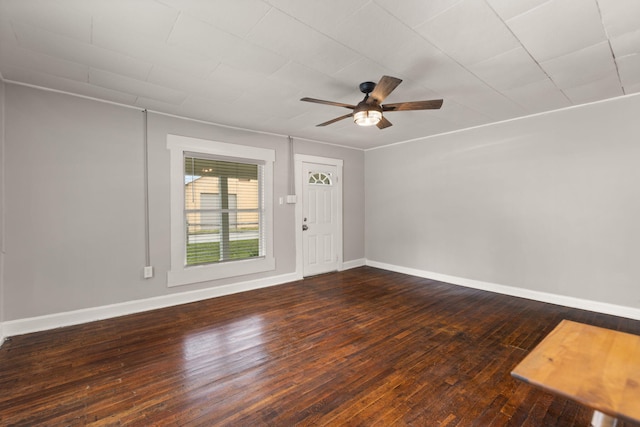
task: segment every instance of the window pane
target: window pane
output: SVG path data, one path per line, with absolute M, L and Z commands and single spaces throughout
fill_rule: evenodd
M 320 172 L 315 173 L 310 171 L 309 176 L 308 183 L 314 185 L 332 185 L 331 176 L 331 174 L 327 174 Z
M 186 265 L 195 265 L 258 257 L 262 255 L 261 221 L 262 209 L 260 179 L 261 165 L 232 162 L 215 159 L 207 159 L 185 156 L 185 186 L 186 252 Z

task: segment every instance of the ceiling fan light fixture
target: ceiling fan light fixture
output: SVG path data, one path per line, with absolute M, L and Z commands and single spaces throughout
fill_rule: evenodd
M 381 108 L 375 105 L 366 104 L 365 102 L 358 104 L 358 107 L 354 111 L 353 118 L 354 122 L 360 126 L 373 126 L 378 124 L 382 118 L 382 113 Z
M 375 110 L 365 110 L 354 114 L 354 122 L 361 126 L 371 126 L 376 125 L 382 118 L 382 112 Z

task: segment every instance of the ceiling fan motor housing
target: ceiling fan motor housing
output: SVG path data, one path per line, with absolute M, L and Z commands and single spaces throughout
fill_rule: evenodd
M 367 94 L 371 93 L 374 89 L 376 85 L 376 83 L 368 81 L 369 82 L 364 82 L 359 85 L 359 88 L 361 92 Z

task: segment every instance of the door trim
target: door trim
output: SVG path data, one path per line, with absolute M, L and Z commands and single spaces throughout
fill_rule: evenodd
M 294 154 L 294 168 L 295 190 L 297 197 L 297 201 L 295 209 L 295 224 L 296 230 L 295 234 L 296 244 L 296 275 L 303 278 L 303 242 L 302 227 L 303 207 L 302 192 L 303 178 L 302 173 L 303 167 L 303 163 L 311 163 L 335 166 L 337 170 L 337 231 L 336 241 L 337 267 L 338 272 L 343 270 L 343 207 L 343 160 L 339 159 L 300 154 Z

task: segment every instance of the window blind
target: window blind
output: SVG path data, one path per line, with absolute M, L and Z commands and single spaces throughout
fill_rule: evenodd
M 264 256 L 263 197 L 263 166 L 258 163 L 197 156 L 184 153 L 184 208 L 186 247 L 185 265 L 190 266 L 254 258 Z

